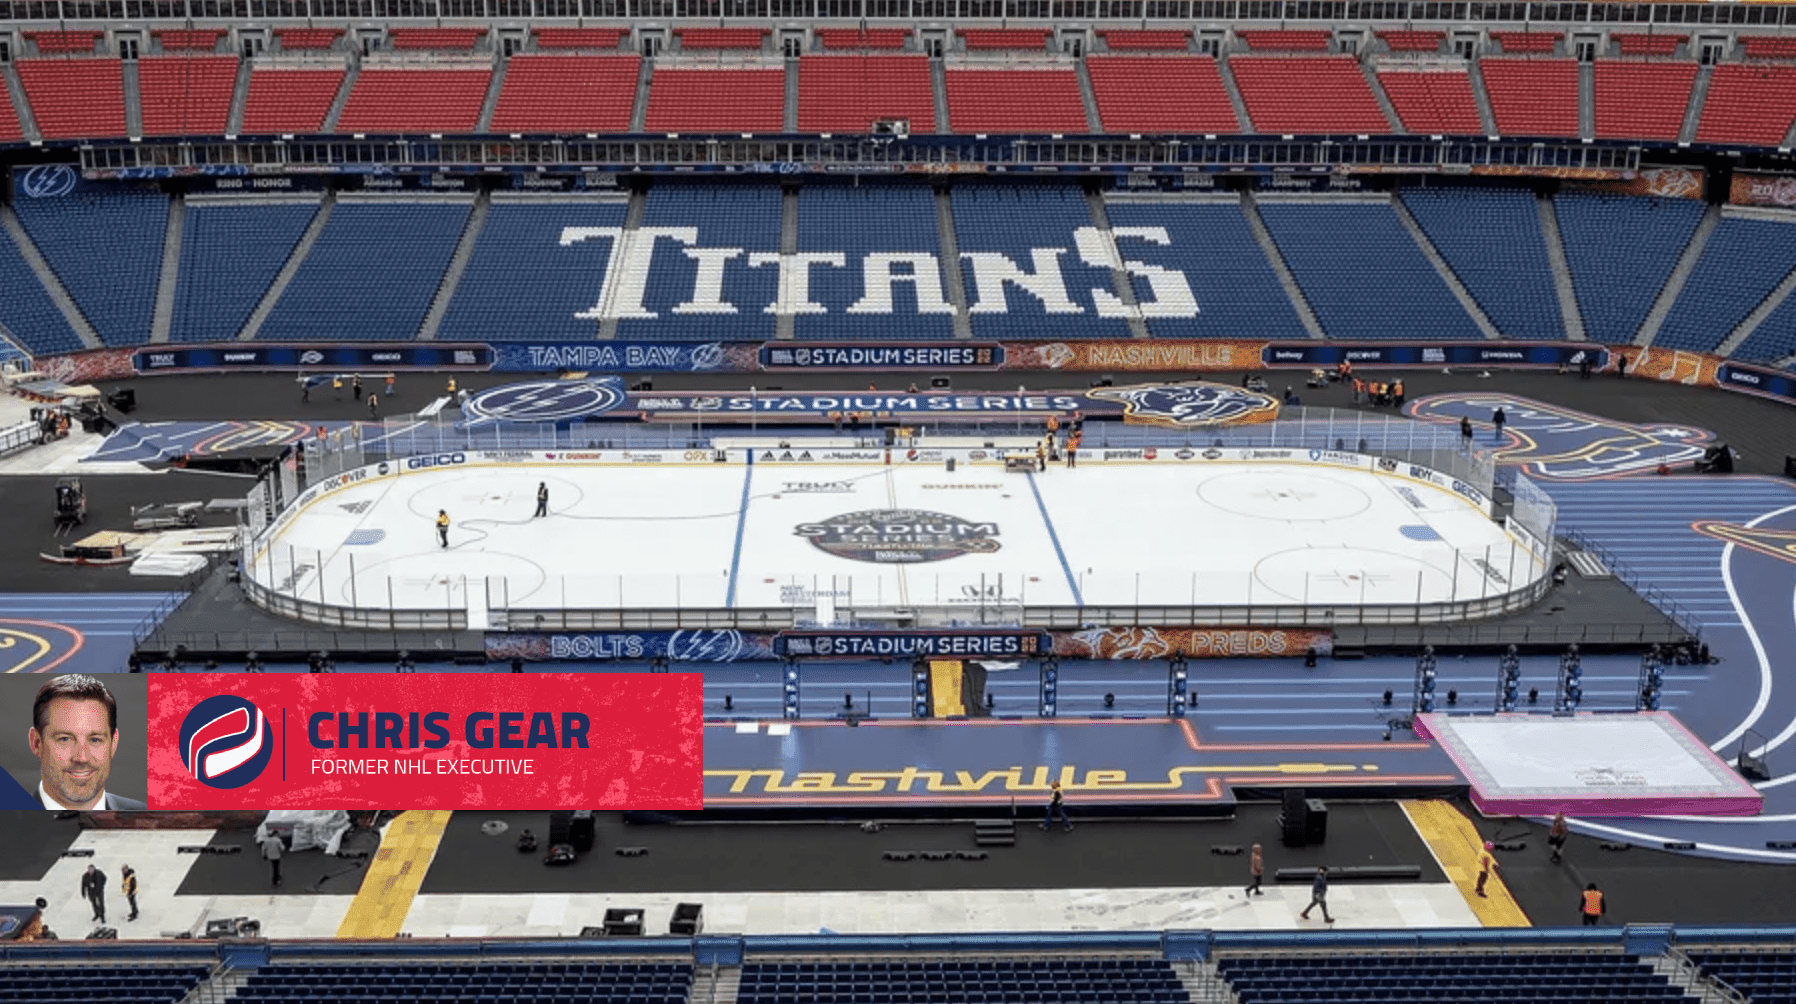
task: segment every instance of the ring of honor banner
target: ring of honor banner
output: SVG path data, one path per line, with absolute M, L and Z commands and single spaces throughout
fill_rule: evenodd
M 155 810 L 284 809 L 559 809 L 695 810 L 702 807 L 702 677 L 695 674 L 548 674 L 479 676 L 462 674 L 340 675 L 185 674 L 148 676 L 149 808 Z

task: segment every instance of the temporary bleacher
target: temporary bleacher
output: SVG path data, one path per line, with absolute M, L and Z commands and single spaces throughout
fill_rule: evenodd
M 1758 63 L 1725 63 L 1714 66 L 1696 135 L 1697 141 L 1707 143 L 1730 143 L 1775 146 L 1781 145 L 1796 117 L 1796 66 Z
M 346 70 L 339 68 L 298 69 L 281 67 L 258 68 L 252 70 L 244 111 L 242 129 L 245 134 L 296 134 L 320 131 L 346 75 Z
M 1668 348 L 1712 352 L 1730 333 L 1796 266 L 1796 213 L 1780 214 L 1787 219 L 1743 218 L 1725 214 L 1719 225 L 1710 236 L 1695 267 L 1684 285 L 1652 344 Z
M 550 54 L 518 54 L 511 57 L 491 122 L 491 131 L 505 133 L 570 133 L 625 132 L 629 127 L 641 65 L 640 56 L 622 54 L 597 56 L 554 53 Z
M 393 50 L 414 51 L 472 52 L 488 30 L 483 27 L 437 27 L 433 28 L 394 28 L 388 33 Z
M 796 312 L 795 333 L 798 338 L 904 339 L 952 337 L 954 312 L 941 269 L 936 203 L 933 193 L 926 185 L 844 186 L 817 184 L 800 188 L 798 208 L 798 251 L 809 253 L 845 252 L 844 267 L 817 266 L 810 269 L 809 301 L 827 308 L 828 314 Z
M 317 211 L 317 203 L 264 203 L 245 200 L 188 199 L 170 330 L 171 341 L 182 342 L 228 341 L 236 337 L 291 254 Z
M 1755 1004 L 1796 1004 L 1796 954 L 1786 945 L 1742 948 L 1688 949 L 1687 954 L 1705 975 L 1721 981 Z
M 676 28 L 674 34 L 679 38 L 681 51 L 761 50 L 764 41 L 770 33 L 770 29 L 749 27 L 739 28 L 703 28 Z
M 1438 31 L 1412 31 L 1379 31 L 1376 36 L 1383 41 L 1392 52 L 1420 53 L 1438 53 L 1446 33 Z
M 1262 219 L 1327 335 L 1338 339 L 1474 339 L 1482 336 L 1387 202 L 1263 201 L 1258 208 Z
M 1566 337 L 1535 198 L 1527 189 L 1405 188 L 1401 194 L 1402 201 L 1435 248 L 1496 328 L 1506 337 L 1522 339 L 1558 339 Z
M 798 125 L 800 132 L 869 133 L 875 120 L 907 120 L 912 133 L 928 133 L 936 130 L 934 103 L 929 60 L 921 55 L 811 55 L 799 60 L 799 92 Z
M 1475 135 L 1484 132 L 1468 68 L 1446 69 L 1418 64 L 1388 63 L 1378 66 L 1378 79 L 1405 129 L 1410 132 L 1431 135 Z
M 973 185 L 953 189 L 951 200 L 973 335 L 988 338 L 1034 338 L 1050 340 L 1096 337 L 1128 337 L 1126 320 L 1099 316 L 1091 290 L 1113 291 L 1114 275 L 1110 267 L 1086 264 L 1074 242 L 1076 230 L 1093 225 L 1088 200 L 1079 188 L 1064 185 L 1012 187 Z
M 247 973 L 231 1004 L 285 1004 L 294 1000 L 325 999 L 335 1004 L 374 1004 L 379 1001 L 409 1000 L 448 1004 L 477 1001 L 483 1004 L 535 1004 L 540 1000 L 589 1002 L 593 1004 L 685 1004 L 692 988 L 693 968 L 690 963 L 560 961 L 554 962 L 433 962 L 423 965 L 379 964 L 336 965 L 320 964 L 265 966 Z
M 404 340 L 416 335 L 456 247 L 471 207 L 471 201 L 435 202 L 381 198 L 364 201 L 339 200 L 317 240 L 257 334 L 263 341 L 374 340 Z
M 562 241 L 569 228 L 622 228 L 626 206 L 621 197 L 613 201 L 496 195 L 437 335 L 444 340 L 487 340 L 507 331 L 524 331 L 541 338 L 591 339 L 598 333 L 599 320 L 575 315 L 592 312 L 600 300 L 617 238 L 593 235 Z
M 947 97 L 952 130 L 961 134 L 986 134 L 1007 132 L 1081 134 L 1089 131 L 1077 75 L 1073 69 L 1044 65 L 1038 68 L 950 68 L 945 71 Z
M 962 40 L 965 51 L 1000 51 L 1013 50 L 1031 52 L 1044 52 L 1052 32 L 1048 29 L 960 29 L 957 33 Z
M 327 50 L 333 48 L 337 42 L 346 32 L 341 28 L 276 28 L 273 32 L 282 50 Z
M 1153 336 L 1172 338 L 1244 338 L 1305 339 L 1309 336 L 1235 200 L 1173 201 L 1157 197 L 1150 201 L 1134 201 L 1124 194 L 1109 198 L 1106 209 L 1112 229 L 1126 234 L 1115 238 L 1122 258 L 1182 272 L 1196 297 L 1197 317 L 1149 317 L 1146 322 Z M 1129 228 L 1164 228 L 1168 243 L 1127 235 Z M 1140 276 L 1133 277 L 1138 299 L 1144 303 L 1152 297 L 1151 286 Z
M 688 186 L 661 184 L 648 191 L 641 227 L 690 228 L 696 232 L 696 246 L 671 237 L 657 237 L 645 276 L 624 277 L 620 283 L 643 282 L 643 306 L 639 316 L 619 318 L 619 338 L 641 337 L 707 341 L 772 338 L 777 316 L 767 309 L 776 302 L 779 288 L 777 261 L 782 221 L 780 189 L 771 185 Z M 642 269 L 638 262 L 626 259 L 623 268 Z M 759 265 L 750 264 L 754 256 L 763 256 Z
M 184 998 L 208 977 L 208 968 L 203 966 L 110 964 L 74 970 L 64 967 L 12 965 L 0 970 L 0 1000 L 87 1004 L 91 1002 L 116 1001 L 132 1004 L 171 1004 Z
M 1392 128 L 1356 61 L 1352 56 L 1236 56 L 1228 63 L 1256 132 L 1279 134 L 1386 134 Z
M 1648 62 L 1599 60 L 1594 64 L 1595 134 L 1598 138 L 1676 140 L 1682 127 L 1698 68 L 1694 61 L 1662 61 Z
M 822 48 L 828 51 L 848 50 L 899 51 L 906 47 L 911 33 L 907 28 L 870 28 L 860 29 L 820 28 L 815 30 L 815 36 Z
M 1093 56 L 1085 60 L 1103 128 L 1110 133 L 1167 133 L 1228 134 L 1242 131 L 1214 58 L 1187 56 Z
M 625 36 L 629 34 L 629 28 L 564 28 L 538 28 L 533 31 L 537 50 L 616 50 Z
M 1562 33 L 1554 31 L 1492 31 L 1491 38 L 1499 43 L 1502 52 L 1509 54 L 1530 54 L 1549 55 L 1556 52 Z
M 1184 52 L 1189 51 L 1192 33 L 1188 30 L 1156 29 L 1099 29 L 1096 34 L 1104 40 L 1107 49 L 1112 52 L 1131 51 L 1159 51 Z
M 1579 135 L 1579 93 L 1578 62 L 1568 59 L 1519 59 L 1485 58 L 1479 63 L 1497 129 L 1501 135 L 1512 136 L 1575 137 Z
M 116 58 L 21 59 L 15 63 L 38 129 L 45 139 L 104 138 L 125 136 L 126 122 L 121 62 Z
M 771 134 L 783 131 L 785 71 L 780 68 L 681 65 L 677 67 L 657 67 L 651 83 L 645 123 L 646 131 L 662 133 L 717 132 Z
M 432 134 L 469 133 L 475 130 L 490 81 L 492 69 L 479 65 L 451 65 L 365 66 L 356 79 L 336 126 L 339 133 L 417 133 Z
M 1065 959 L 961 959 L 908 961 L 751 963 L 743 965 L 738 1000 L 741 1004 L 861 1004 L 864 1000 L 895 1004 L 913 1004 L 976 998 L 989 1004 L 1077 1001 L 1126 1001 L 1132 1004 L 1189 1004 L 1192 998 L 1169 963 L 1161 959 L 1129 958 L 1069 958 Z
M 109 346 L 138 345 L 148 340 L 170 204 L 159 191 L 123 188 L 104 195 L 74 194 L 59 197 L 19 199 L 15 207 L 20 222 L 83 314 Z
M 239 65 L 238 57 L 230 55 L 142 57 L 138 61 L 138 66 L 143 132 L 145 136 L 214 136 L 226 133 Z
M 1554 198 L 1554 207 L 1579 308 L 1588 339 L 1607 344 L 1625 344 L 1632 341 L 1704 213 L 1704 204 L 1693 200 L 1644 198 L 1562 192 Z
M 93 30 L 25 31 L 22 36 L 33 44 L 40 55 L 86 55 L 95 52 L 98 41 L 104 37 L 104 32 Z
M 1644 1004 L 1670 1004 L 1690 1000 L 1640 957 L 1594 951 L 1411 953 L 1384 951 L 1349 953 L 1290 953 L 1218 958 L 1217 974 L 1227 981 L 1241 1004 L 1293 1004 L 1300 1001 L 1326 1001 L 1353 1004 L 1364 1002 L 1424 1001 L 1436 1004 L 1471 1002 L 1530 1004 L 1542 1001 L 1622 1000 Z
M 163 52 L 190 52 L 207 53 L 215 51 L 219 42 L 227 33 L 225 29 L 215 28 L 211 29 L 158 29 L 151 32 L 152 36 L 158 41 Z
M 1332 39 L 1331 33 L 1325 30 L 1245 30 L 1238 32 L 1238 36 L 1253 52 L 1328 52 Z
M 0 288 L 6 291 L 0 299 L 0 323 L 35 354 L 50 355 L 81 350 L 84 346 L 8 233 L 0 229 Z
M 1688 36 L 1683 34 L 1641 33 L 1616 33 L 1611 36 L 1616 43 L 1620 55 L 1659 56 L 1674 56 L 1679 47 L 1687 41 Z

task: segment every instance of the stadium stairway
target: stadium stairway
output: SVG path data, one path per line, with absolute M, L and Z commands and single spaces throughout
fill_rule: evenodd
M 22 257 L 82 343 L 85 349 L 99 349 L 105 347 L 95 328 L 78 307 L 69 292 L 51 268 L 19 221 L 12 206 L 0 202 L 0 229 L 4 229 L 18 248 Z
M 796 133 L 799 128 L 800 76 L 800 60 L 789 58 L 785 61 L 784 96 L 782 127 L 787 133 Z
M 1398 220 L 1439 275 L 1449 291 L 1487 339 L 1500 340 L 1504 337 L 1425 233 L 1401 198 L 1392 197 L 1389 202 Z
M 1088 130 L 1094 134 L 1100 134 L 1104 132 L 1095 91 L 1090 77 L 1088 65 L 1084 59 L 1080 59 L 1075 62 L 1075 72 L 1086 117 Z
M 796 187 L 782 187 L 781 230 L 779 248 L 781 255 L 794 255 L 800 251 L 799 230 L 799 197 Z M 792 340 L 796 338 L 796 316 L 783 311 L 776 316 L 775 340 Z M 786 114 L 792 117 L 796 114 L 795 94 L 796 61 L 788 60 Z
M 1578 136 L 1585 141 L 1593 141 L 1595 134 L 1595 75 L 1594 64 L 1587 62 L 1581 62 L 1578 67 Z
M 1550 198 L 1537 195 L 1536 202 L 1544 243 L 1549 262 L 1566 337 L 1578 341 L 1588 340 L 1579 308 L 1557 216 Z
M 645 129 L 649 95 L 654 73 L 654 59 L 645 58 L 641 62 L 632 108 L 629 128 L 632 133 L 642 133 Z
M 1227 58 L 1217 58 L 1217 68 L 1223 84 L 1243 133 L 1252 133 L 1257 131 L 1250 118 L 1245 101 L 1234 78 L 1232 68 Z
M 360 69 L 360 62 L 352 60 L 346 68 L 345 74 L 337 93 L 321 125 L 320 132 L 327 135 L 335 132 L 340 118 L 359 77 Z
M 180 194 L 171 196 L 165 232 L 164 249 L 156 290 L 156 298 L 152 316 L 149 344 L 161 344 L 169 341 L 175 303 L 186 214 L 186 202 Z
M 510 59 L 495 59 L 493 71 L 489 79 L 489 86 L 481 107 L 480 113 L 476 123 L 476 131 L 483 134 L 490 132 L 493 117 L 510 63 Z
M 948 298 L 955 308 L 953 327 L 954 337 L 958 339 L 970 339 L 974 336 L 967 308 L 967 291 L 963 270 L 957 266 L 943 268 Z M 945 263 L 958 263 L 960 259 L 958 237 L 953 216 L 951 200 L 947 189 L 935 191 L 938 230 L 941 247 L 941 260 Z M 945 105 L 945 101 L 938 90 L 938 100 Z M 945 118 L 937 120 L 945 122 Z
M 240 341 L 253 341 L 299 270 L 327 223 L 335 205 L 335 193 L 327 190 L 312 221 L 237 336 Z M 348 91 L 346 82 L 344 92 Z
M 1243 191 L 1240 197 L 1242 210 L 1256 241 L 1260 246 L 1303 325 L 1313 339 L 1323 340 L 1327 337 L 1321 323 L 1272 237 L 1259 212 L 1257 202 L 1250 191 Z
M 1705 103 L 1714 69 L 1711 64 L 1701 64 L 1693 81 L 1684 120 L 1678 135 L 1679 144 L 1687 144 L 1694 141 Z
M 1408 132 L 1388 95 L 1379 79 L 1374 67 L 1363 59 L 1360 64 L 1360 69 L 1370 91 L 1377 102 L 1389 124 L 1391 133 L 1400 135 Z
M 1699 262 L 1711 236 L 1719 225 L 1722 217 L 1720 206 L 1709 206 L 1685 247 L 1677 264 L 1671 272 L 1633 341 L 1636 346 L 1650 346 L 1675 304 L 1687 281 Z
M 1495 117 L 1481 69 L 1475 63 L 1468 68 L 1469 81 L 1474 100 L 1477 106 L 1484 135 L 1489 136 L 1498 135 Z
M 1094 190 L 1086 192 L 1092 223 L 1106 235 L 1106 243 L 1116 263 L 1111 269 L 1113 290 L 1118 298 L 1130 311 L 1127 322 L 1133 338 L 1148 338 L 1152 336 L 1141 313 L 1131 277 L 1120 265 L 1122 257 L 1115 249 L 1115 241 L 1102 194 Z
M 248 99 L 253 64 L 253 60 L 245 58 L 239 61 L 226 127 L 227 134 L 231 136 L 241 135 L 245 111 Z
M 121 77 L 123 90 L 126 134 L 132 138 L 139 138 L 144 135 L 139 64 L 136 60 L 122 60 L 121 65 Z
M 490 210 L 491 198 L 489 191 L 483 190 L 477 194 L 452 257 L 429 307 L 415 339 L 422 341 L 435 340 L 471 257 Z M 490 117 L 491 109 L 490 103 L 484 114 Z M 496 90 L 488 98 L 496 99 Z
M 646 193 L 638 188 L 629 195 L 620 243 L 634 240 L 633 235 L 640 227 L 646 212 Z M 606 316 L 600 323 L 598 339 L 603 340 L 615 340 L 618 333 L 619 319 L 614 316 Z M 645 100 L 639 96 L 647 92 L 646 77 L 639 95 L 638 108 L 640 112 Z M 643 66 L 646 74 L 652 61 L 644 59 Z M 624 260 L 621 252 L 618 256 L 619 261 Z
M 20 127 L 25 139 L 34 143 L 42 141 L 42 136 L 36 125 L 35 118 L 15 66 L 10 62 L 0 64 L 0 78 L 16 112 Z
M 1796 288 L 1796 270 L 1793 270 L 1750 312 L 1716 348 L 1714 354 L 1730 358 L 1760 327 L 1763 323 L 1783 306 Z
M 937 135 L 948 135 L 952 133 L 949 115 L 944 61 L 933 58 L 930 62 L 930 75 Z

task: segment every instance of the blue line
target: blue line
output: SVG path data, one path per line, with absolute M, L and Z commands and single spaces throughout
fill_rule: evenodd
M 1060 563 L 1068 585 L 1074 597 L 1076 606 L 1083 607 L 1083 601 L 1079 587 L 1073 575 L 1038 487 L 1033 472 L 1028 472 L 1026 476 L 1052 544 Z
M 734 607 L 737 578 L 745 530 L 747 507 L 749 503 L 754 459 L 753 448 L 746 450 L 745 474 L 739 511 L 738 526 L 732 555 L 726 599 L 726 607 Z

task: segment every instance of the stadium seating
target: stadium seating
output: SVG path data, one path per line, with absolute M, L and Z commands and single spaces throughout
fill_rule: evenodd
M 1350 955 L 1297 954 L 1218 958 L 1217 973 L 1227 980 L 1242 1004 L 1284 1004 L 1288 1002 L 1324 1000 L 1343 1003 L 1400 1001 L 1454 1002 L 1465 1001 L 1513 1002 L 1611 1000 L 1660 1004 L 1686 1001 L 1685 995 L 1638 957 L 1598 953 L 1461 952 L 1404 955 L 1388 951 Z
M 764 39 L 770 34 L 770 28 L 681 28 L 674 30 L 683 51 L 719 50 L 758 50 L 762 48 Z
M 1746 57 L 1750 59 L 1789 59 L 1796 58 L 1796 37 L 1786 36 L 1762 36 L 1742 35 L 1737 38 L 1738 43 L 1745 51 Z
M 1653 199 L 1570 193 L 1560 193 L 1553 202 L 1587 338 L 1610 345 L 1630 343 L 1676 263 L 1705 210 L 1703 204 L 1693 200 Z
M 276 204 L 189 200 L 186 213 L 170 332 L 172 342 L 228 341 L 236 337 L 291 254 L 318 209 L 316 204 Z
M 1574 137 L 1579 135 L 1579 78 L 1577 61 L 1565 59 L 1509 59 L 1487 58 L 1479 63 L 1499 134 L 1510 136 Z
M 491 123 L 491 131 L 503 133 L 566 133 L 623 132 L 629 129 L 641 64 L 640 57 L 632 55 L 599 56 L 552 54 L 548 55 L 520 54 L 511 56 Z
M 1357 59 L 1349 56 L 1317 56 L 1271 57 L 1250 56 L 1232 58 L 1228 63 L 1256 132 L 1279 134 L 1387 134 L 1393 129 L 1364 77 Z
M 823 49 L 832 51 L 841 50 L 863 50 L 896 51 L 904 49 L 910 37 L 910 30 L 900 28 L 840 29 L 818 28 L 815 32 L 815 36 Z
M 34 353 L 45 355 L 79 351 L 83 344 L 19 251 L 10 235 L 0 230 L 0 289 L 5 289 L 5 296 L 0 298 L 0 324 L 25 347 Z
M 1404 127 L 1408 132 L 1431 135 L 1478 135 L 1484 131 L 1468 72 L 1424 70 L 1386 64 L 1378 69 L 1378 79 Z
M 1117 134 L 1178 132 L 1222 135 L 1242 131 L 1214 59 L 1208 57 L 1124 56 L 1091 56 L 1085 61 L 1105 132 Z
M 1786 947 L 1736 950 L 1720 949 L 1688 949 L 1687 953 L 1706 975 L 1722 981 L 1756 1004 L 1796 1004 L 1796 956 Z
M 1747 315 L 1756 308 L 1796 263 L 1796 224 L 1724 215 L 1656 336 L 1653 345 L 1712 352 Z
M 488 1004 L 535 1004 L 539 1000 L 591 1002 L 595 1004 L 684 1004 L 690 993 L 694 968 L 688 963 L 596 962 L 560 961 L 468 963 L 432 962 L 426 965 L 370 964 L 346 965 L 271 965 L 250 971 L 232 999 L 237 1004 L 282 1004 L 296 1000 L 328 1000 L 334 1004 L 372 1004 L 379 1001 L 407 1000 Z
M 810 271 L 810 301 L 826 306 L 828 314 L 796 314 L 795 331 L 798 338 L 908 339 L 952 337 L 953 309 L 947 302 L 947 286 L 940 264 L 941 247 L 934 193 L 923 185 L 877 186 L 840 186 L 817 184 L 800 188 L 798 249 L 802 252 L 845 251 L 845 268 L 818 265 Z M 928 312 L 919 308 L 925 296 L 931 301 Z M 899 282 L 881 282 L 886 275 L 899 277 Z M 881 302 L 888 289 L 891 302 Z
M 1234 201 L 1173 202 L 1167 201 L 1136 202 L 1113 198 L 1106 207 L 1111 227 L 1165 227 L 1170 243 L 1163 247 L 1140 239 L 1120 238 L 1119 249 L 1127 259 L 1182 271 L 1196 296 L 1198 315 L 1194 318 L 1149 317 L 1149 331 L 1156 337 L 1305 339 L 1309 336 L 1239 207 Z M 1138 298 L 1145 302 L 1152 296 L 1145 279 L 1133 276 Z
M 83 314 L 109 346 L 141 345 L 149 336 L 169 209 L 168 200 L 157 191 L 121 187 L 114 194 L 19 200 L 15 208 L 22 225 Z
M 1696 134 L 1697 141 L 1708 143 L 1730 143 L 1776 146 L 1781 145 L 1796 118 L 1796 65 L 1723 63 L 1714 67 Z
M 1697 71 L 1695 62 L 1630 62 L 1598 61 L 1594 66 L 1595 98 L 1595 135 L 1600 138 L 1676 140 L 1680 133 Z
M 21 122 L 14 107 L 10 96 L 0 95 L 5 100 L 0 100 L 0 142 L 16 141 L 23 138 L 23 134 Z
M 174 52 L 181 51 L 203 53 L 212 53 L 227 34 L 225 29 L 158 29 L 151 32 L 152 36 L 157 39 L 163 52 Z
M 184 998 L 209 975 L 207 967 L 160 965 L 108 965 L 71 971 L 71 969 L 16 965 L 0 970 L 0 1000 L 50 1002 L 61 1004 L 97 1004 L 110 1001 L 127 1002 L 131 1004 L 171 1004 Z
M 472 132 L 478 123 L 492 71 L 484 68 L 429 69 L 409 68 L 364 68 L 356 80 L 336 127 L 339 133 L 414 133 L 439 134 Z
M 713 341 L 772 338 L 776 317 L 766 309 L 777 300 L 778 268 L 774 263 L 750 266 L 749 256 L 779 252 L 782 212 L 780 190 L 772 185 L 715 186 L 660 185 L 648 192 L 642 225 L 696 228 L 697 247 L 689 247 L 669 238 L 656 239 L 646 279 L 644 309 L 655 316 L 619 320 L 618 337 Z M 724 252 L 699 251 L 722 248 Z
M 102 31 L 87 30 L 83 31 L 27 31 L 22 34 L 35 45 L 37 53 L 45 55 L 86 55 L 94 53 L 97 43 L 105 36 Z
M 346 71 L 341 69 L 254 69 L 251 74 L 242 127 L 246 135 L 307 133 L 320 131 L 345 78 Z
M 630 31 L 626 28 L 539 28 L 534 31 L 537 50 L 578 50 L 582 49 L 613 50 L 618 48 L 622 40 Z
M 1322 203 L 1261 201 L 1260 214 L 1328 337 L 1347 339 L 1474 339 L 1482 336 L 1387 203 Z
M 1098 317 L 1092 289 L 1113 292 L 1113 270 L 1086 264 L 1073 244 L 1075 230 L 1093 225 L 1089 205 L 1082 191 L 1070 186 L 993 187 L 974 185 L 953 189 L 951 199 L 973 332 L 976 337 L 1058 339 L 1129 336 L 1125 320 Z M 1046 276 L 1051 279 L 1033 291 L 1020 282 L 1002 280 L 1011 265 L 1028 276 Z M 1062 280 L 1058 287 L 1050 280 L 1056 275 Z
M 237 56 L 164 56 L 143 58 L 138 61 L 143 132 L 145 136 L 186 135 L 221 135 L 226 132 L 239 64 Z
M 1560 339 L 1565 334 L 1535 198 L 1529 191 L 1516 189 L 1413 188 L 1402 190 L 1402 200 L 1438 252 L 1499 331 L 1506 337 L 1524 339 Z
M 893 1004 L 921 1004 L 977 994 L 987 1004 L 1076 1001 L 1127 1001 L 1133 1004 L 1189 1004 L 1191 997 L 1168 962 L 1158 959 L 1072 958 L 1035 960 L 921 960 L 913 962 L 843 962 L 747 963 L 742 967 L 739 1004 L 858 1004 L 862 999 Z
M 1408 52 L 1437 53 L 1446 33 L 1437 31 L 1379 31 L 1376 36 L 1385 42 L 1392 52 Z
M 452 28 L 394 28 L 388 33 L 393 50 L 473 52 L 480 39 L 486 34 L 486 29 L 481 27 L 456 27 Z
M 921 55 L 820 56 L 807 56 L 799 61 L 799 90 L 798 127 L 801 132 L 868 133 L 876 119 L 908 119 L 912 133 L 930 133 L 936 130 L 933 90 L 928 59 Z
M 1660 56 L 1673 56 L 1679 47 L 1687 41 L 1688 36 L 1683 34 L 1641 33 L 1617 33 L 1610 36 L 1617 44 L 1618 51 L 1623 55 Z
M 1517 32 L 1513 31 L 1493 31 L 1490 36 L 1499 43 L 1503 52 L 1513 54 L 1517 53 L 1550 55 L 1556 51 L 1562 33 L 1554 31 Z
M 275 28 L 274 34 L 283 50 L 327 50 L 332 48 L 338 39 L 344 35 L 344 28 Z
M 315 244 L 257 335 L 264 341 L 294 341 L 332 339 L 383 340 L 409 339 L 417 333 L 453 253 L 472 204 L 463 200 L 451 203 L 385 199 L 378 201 L 339 201 Z
M 1763 320 L 1731 354 L 1731 358 L 1752 362 L 1773 363 L 1796 354 L 1796 295 L 1787 298 Z
M 784 69 L 656 68 L 651 85 L 645 123 L 646 131 L 665 133 L 701 132 L 774 133 L 783 132 L 785 80 Z
M 962 29 L 957 32 L 960 36 L 967 51 L 995 51 L 1014 50 L 1040 52 L 1046 49 L 1051 32 L 1047 29 Z
M 1076 73 L 1073 69 L 972 69 L 952 68 L 945 71 L 948 106 L 953 132 L 964 134 L 982 134 L 1010 132 L 1084 134 L 1090 131 Z
M 127 134 L 121 63 L 115 58 L 83 58 L 79 59 L 32 59 L 16 61 L 16 66 L 39 131 L 48 140 L 63 139 L 121 137 Z
M 1326 30 L 1243 30 L 1237 34 L 1248 46 L 1250 50 L 1257 52 L 1327 52 L 1332 40 L 1330 32 Z
M 564 227 L 622 227 L 625 214 L 625 202 L 544 198 L 525 201 L 495 197 L 438 335 L 443 340 L 486 340 L 504 333 L 528 332 L 530 337 L 588 339 L 597 335 L 599 320 L 574 316 L 591 310 L 599 302 L 614 241 L 603 238 L 560 244 Z
M 1097 33 L 1104 41 L 1108 50 L 1115 52 L 1124 51 L 1161 51 L 1184 52 L 1190 48 L 1191 34 L 1190 30 L 1144 29 L 1099 29 Z

